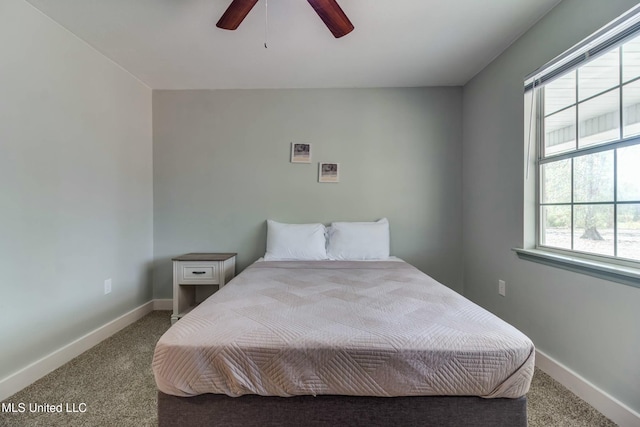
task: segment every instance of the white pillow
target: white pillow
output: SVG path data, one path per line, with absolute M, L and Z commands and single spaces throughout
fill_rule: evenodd
M 266 253 L 264 257 L 265 261 L 286 260 L 327 260 L 326 245 L 326 227 L 322 224 L 285 224 L 270 220 L 267 220 L 267 236 Z
M 328 246 L 327 253 L 330 260 L 383 260 L 388 259 L 390 254 L 389 245 L 390 241 L 389 236 L 389 224 L 387 219 L 384 218 L 376 222 L 334 222 L 329 229 L 328 238 Z

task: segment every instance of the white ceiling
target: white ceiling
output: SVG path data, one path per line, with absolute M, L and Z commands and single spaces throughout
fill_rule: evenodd
M 219 30 L 214 25 L 232 0 L 26 0 L 154 89 L 291 88 L 362 87 L 397 87 L 463 85 L 561 0 L 337 0 L 356 28 L 342 39 L 335 39 L 306 0 L 268 0 L 268 49 L 264 49 L 265 35 L 265 0 L 259 2 L 236 31 Z

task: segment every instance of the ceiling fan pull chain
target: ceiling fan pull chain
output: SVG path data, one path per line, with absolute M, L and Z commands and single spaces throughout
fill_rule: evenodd
M 268 47 L 267 43 L 268 41 L 268 0 L 265 0 L 265 39 L 264 46 L 266 50 Z

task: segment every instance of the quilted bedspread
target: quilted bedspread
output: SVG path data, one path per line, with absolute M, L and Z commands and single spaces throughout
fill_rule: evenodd
M 298 261 L 294 262 L 256 262 L 171 327 L 157 343 L 153 360 L 153 369 L 158 389 L 166 394 L 184 396 L 213 393 L 235 396 L 250 394 L 275 396 L 316 395 L 324 394 L 378 396 L 451 395 L 516 398 L 527 394 L 534 370 L 534 346 L 530 339 L 510 325 L 404 262 L 385 262 Z

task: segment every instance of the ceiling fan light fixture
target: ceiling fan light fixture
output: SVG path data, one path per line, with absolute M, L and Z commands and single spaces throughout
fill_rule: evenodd
M 336 38 L 342 37 L 353 31 L 354 27 L 342 9 L 335 0 L 307 0 L 328 28 Z M 258 1 L 259 0 L 233 0 L 216 25 L 219 29 L 234 30 L 239 26 Z

